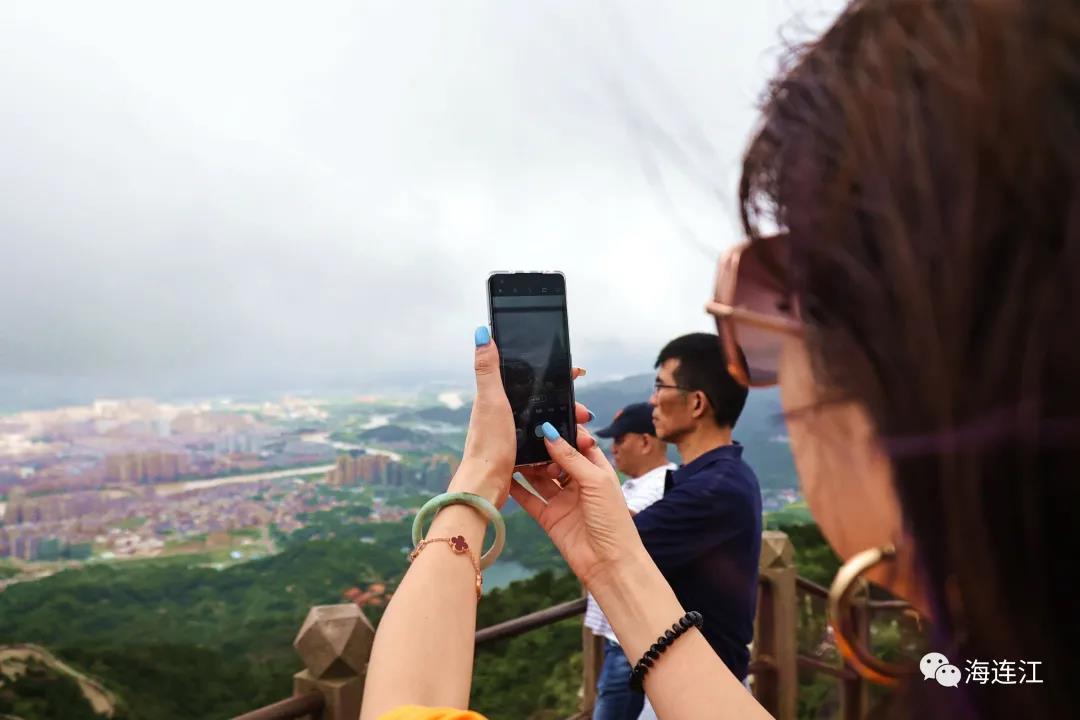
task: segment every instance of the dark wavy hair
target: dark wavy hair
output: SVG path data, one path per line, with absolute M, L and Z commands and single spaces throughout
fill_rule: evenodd
M 761 125 L 745 154 L 740 199 L 745 230 L 753 239 L 778 229 L 788 231 L 791 262 L 784 278 L 812 329 L 809 342 L 815 373 L 824 387 L 865 404 L 891 458 L 906 530 L 913 536 L 921 579 L 935 615 L 933 646 L 963 668 L 964 660 L 1037 660 L 1039 684 L 942 688 L 919 679 L 891 702 L 901 713 L 988 718 L 1080 718 L 1080 694 L 1071 687 L 1070 673 L 1080 665 L 1080 606 L 1073 593 L 1076 513 L 1080 507 L 1080 101 L 1080 3 L 1066 0 L 868 0 L 851 4 L 821 38 L 793 52 L 767 94 Z

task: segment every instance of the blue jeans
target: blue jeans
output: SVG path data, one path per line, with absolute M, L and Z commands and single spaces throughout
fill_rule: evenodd
M 597 699 L 593 709 L 592 720 L 636 720 L 643 706 L 645 695 L 631 690 L 628 683 L 632 668 L 624 652 L 617 643 L 605 640 L 603 662 L 597 685 Z

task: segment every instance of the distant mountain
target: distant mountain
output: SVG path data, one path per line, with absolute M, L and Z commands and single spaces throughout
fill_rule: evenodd
M 775 388 L 752 390 L 733 436 L 745 447 L 745 458 L 754 469 L 763 488 L 776 489 L 797 488 L 797 480 L 782 418 L 778 392 Z M 619 410 L 631 403 L 648 401 L 651 396 L 654 374 L 641 374 L 614 381 L 582 383 L 576 387 L 576 399 L 590 408 L 597 415 L 593 427 L 606 426 Z M 388 425 L 365 431 L 357 436 L 360 443 L 407 444 L 425 448 L 433 442 L 433 437 L 424 431 Z M 402 421 L 410 419 L 431 422 L 443 422 L 465 427 L 469 419 L 471 404 L 455 409 L 439 406 L 426 407 L 398 418 Z
M 648 401 L 651 395 L 654 379 L 652 373 L 627 377 L 621 380 L 586 384 L 582 383 L 575 387 L 576 400 L 584 404 L 596 415 L 598 427 L 608 424 L 617 412 L 628 404 Z
M 395 425 L 383 425 L 359 433 L 357 437 L 361 442 L 382 443 L 395 443 L 425 444 L 431 440 L 431 434 L 423 431 L 405 428 Z
M 423 408 L 412 414 L 415 419 L 430 422 L 439 422 L 456 425 L 467 425 L 469 421 L 471 410 L 471 405 L 467 405 L 454 409 L 442 405 Z
M 734 438 L 744 446 L 744 457 L 755 471 L 763 488 L 778 489 L 797 488 L 797 478 L 782 418 L 778 391 L 774 388 L 752 390 L 734 432 Z M 576 390 L 576 398 L 596 414 L 596 426 L 601 427 L 609 423 L 617 411 L 631 403 L 647 401 L 651 394 L 655 375 L 643 373 L 617 381 L 583 385 Z
M 454 437 L 431 433 L 423 430 L 391 424 L 373 428 L 357 433 L 335 433 L 334 438 L 367 446 L 407 453 L 450 454 L 458 454 L 462 449 Z
M 742 414 L 734 429 L 733 438 L 745 446 L 744 457 L 754 470 L 762 487 L 772 489 L 798 489 L 798 481 L 782 412 L 778 389 L 773 388 L 751 390 Z

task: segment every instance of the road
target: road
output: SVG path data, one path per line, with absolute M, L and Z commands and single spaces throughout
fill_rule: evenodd
M 67 675 L 76 681 L 84 696 L 91 706 L 95 714 L 110 717 L 114 714 L 116 703 L 115 696 L 98 681 L 76 670 L 54 656 L 51 652 L 39 646 L 30 644 L 0 645 L 0 667 L 6 672 L 0 674 L 7 676 L 21 675 L 30 661 L 35 660 L 44 664 L 57 672 Z
M 205 479 L 154 485 L 155 490 L 158 495 L 170 495 L 189 491 L 240 483 L 247 483 L 301 476 L 315 474 L 323 474 L 334 468 L 334 464 L 319 465 L 299 467 L 285 470 L 279 470 L 240 475 L 234 475 Z

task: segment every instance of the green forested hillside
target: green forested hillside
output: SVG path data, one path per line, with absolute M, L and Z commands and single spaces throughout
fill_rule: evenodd
M 35 642 L 101 679 L 126 702 L 134 718 L 221 718 L 280 699 L 291 692 L 291 675 L 301 667 L 290 645 L 311 605 L 341 603 L 344 589 L 380 580 L 395 583 L 407 564 L 401 548 L 408 545 L 408 523 L 365 526 L 364 534 L 377 540 L 369 544 L 352 537 L 295 543 L 276 556 L 219 570 L 192 565 L 198 558 L 121 563 L 68 570 L 36 582 L 16 584 L 0 594 L 0 643 Z
M 126 718 L 151 720 L 183 718 L 225 718 L 280 699 L 291 692 L 291 675 L 302 667 L 290 644 L 312 604 L 341 603 L 343 590 L 381 580 L 393 588 L 405 569 L 410 522 L 354 526 L 326 517 L 313 525 L 320 531 L 282 539 L 286 547 L 279 555 L 218 570 L 199 566 L 200 557 L 97 565 L 63 572 L 39 581 L 17 584 L 0 593 L 0 644 L 31 642 L 43 645 L 77 668 L 103 681 L 120 699 Z M 576 705 L 581 673 L 580 618 L 482 648 L 478 654 L 472 705 L 492 718 L 529 718 L 547 720 L 568 716 Z M 480 606 L 478 626 L 486 626 L 579 596 L 581 590 L 543 534 L 521 511 L 509 514 L 509 558 L 544 572 L 503 589 L 489 592 Z M 800 573 L 827 584 L 838 564 L 814 525 L 784 525 L 795 543 Z M 54 681 L 47 678 L 32 678 L 0 695 L 0 712 Z M 368 608 L 369 616 L 376 623 L 381 609 Z M 806 691 L 825 692 L 820 684 L 806 687 Z
M 26 720 L 98 720 L 101 716 L 95 713 L 91 704 L 84 695 L 76 679 L 66 674 L 37 661 L 31 661 L 18 671 L 0 672 L 0 717 L 14 716 Z M 116 707 L 112 716 L 113 720 L 128 720 L 130 716 L 124 707 Z
M 124 701 L 132 719 L 223 718 L 284 698 L 291 692 L 291 675 L 302 667 L 290 644 L 312 604 L 341 603 L 343 590 L 380 580 L 393 587 L 405 569 L 410 521 L 364 526 L 363 535 L 377 540 L 373 543 L 360 542 L 355 531 L 332 539 L 293 542 L 280 555 L 219 570 L 192 565 L 199 557 L 93 566 L 63 572 L 36 582 L 17 584 L 0 593 L 0 644 L 31 642 L 46 646 L 66 661 L 99 678 Z M 490 710 L 493 717 L 509 717 L 497 708 L 515 707 L 514 717 L 527 717 L 533 711 L 577 691 L 577 686 L 544 690 L 510 682 L 517 669 L 540 659 L 549 668 L 562 664 L 569 669 L 574 651 L 580 651 L 579 627 L 572 620 L 558 627 L 501 643 L 480 653 L 475 694 L 478 707 Z M 479 613 L 483 626 L 575 597 L 580 591 L 572 576 L 548 572 L 487 595 Z M 376 623 L 382 610 L 371 607 L 369 617 Z M 565 672 L 568 684 L 574 672 Z
M 555 625 L 514 638 L 485 645 L 477 654 L 471 706 L 493 720 L 520 718 L 524 720 L 562 720 L 575 712 L 579 701 L 577 694 L 581 683 L 581 618 L 571 618 Z M 549 570 L 486 596 L 478 612 L 478 627 L 484 627 L 532 612 L 554 604 L 579 597 L 582 589 L 570 573 L 557 574 Z

